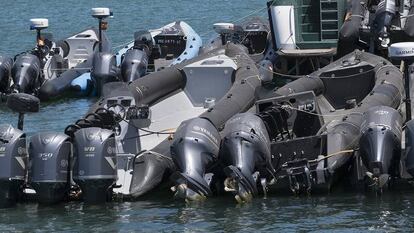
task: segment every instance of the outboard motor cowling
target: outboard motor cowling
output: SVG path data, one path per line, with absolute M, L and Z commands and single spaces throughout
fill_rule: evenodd
M 116 62 L 116 60 L 115 56 L 108 52 L 98 52 L 94 54 L 93 61 L 93 66 L 92 64 L 93 69 L 91 73 L 91 76 L 96 86 L 96 88 L 98 96 L 100 96 L 102 91 L 102 88 L 105 83 L 118 81 Z
M 414 177 L 414 120 L 411 120 L 406 123 L 405 135 L 406 149 L 406 159 L 405 163 L 407 172 L 412 176 Z
M 5 93 L 9 91 L 10 84 L 11 70 L 11 69 L 13 65 L 13 61 L 12 59 L 8 57 L 0 56 L 0 93 Z
M 29 148 L 29 159 L 30 163 L 29 174 L 29 184 L 35 189 L 37 198 L 40 203 L 47 203 L 52 204 L 63 200 L 67 195 L 70 188 L 70 173 L 72 150 L 72 145 L 69 136 L 62 133 L 48 132 L 37 134 L 31 137 Z
M 74 135 L 74 143 L 75 151 L 73 177 L 74 181 L 79 185 L 82 191 L 83 199 L 85 202 L 94 203 L 103 202 L 107 201 L 113 185 L 117 179 L 116 157 L 115 142 L 115 136 L 112 130 L 109 130 L 95 127 L 79 129 Z
M 174 173 L 171 178 L 176 184 L 173 191 L 176 191 L 175 196 L 190 201 L 201 200 L 208 196 L 213 195 L 210 186 L 211 176 L 205 175 L 209 167 L 217 160 L 219 150 L 220 136 L 218 131 L 211 122 L 203 118 L 195 118 L 183 122 L 177 130 L 174 136 L 174 140 L 171 147 L 171 156 L 178 169 L 178 172 Z
M 258 195 L 257 185 L 259 176 L 263 177 L 268 173 L 267 168 L 273 169 L 271 163 L 270 141 L 266 127 L 261 118 L 254 114 L 250 113 L 244 113 L 233 116 L 226 124 L 223 133 L 224 137 L 221 144 L 220 151 L 220 159 L 223 163 L 227 177 L 225 181 L 225 191 L 230 191 L 234 193 L 237 201 L 242 202 L 250 201 L 252 197 Z
M 121 64 L 121 75 L 124 82 L 130 82 L 135 80 L 145 75 L 147 71 L 148 61 L 148 54 L 144 51 L 137 49 L 132 49 L 127 51 L 123 60 Z
M 24 132 L 7 124 L 0 125 L 0 208 L 13 206 L 22 194 L 23 186 L 25 180 L 27 169 L 26 136 Z
M 39 88 L 42 83 L 41 76 L 41 63 L 38 57 L 34 55 L 30 54 L 23 54 L 18 56 L 12 68 L 12 78 L 14 83 L 13 90 L 15 92 L 26 93 L 31 94 L 35 92 L 35 89 Z
M 368 171 L 367 173 L 368 177 L 374 180 L 377 188 L 382 188 L 387 183 L 389 176 L 396 173 L 395 169 L 397 169 L 396 162 L 400 160 L 401 146 L 402 124 L 402 118 L 398 111 L 392 108 L 384 106 L 378 106 L 372 108 L 363 114 L 363 122 L 361 126 L 361 137 L 359 142 L 360 148 L 360 155 L 363 162 Z

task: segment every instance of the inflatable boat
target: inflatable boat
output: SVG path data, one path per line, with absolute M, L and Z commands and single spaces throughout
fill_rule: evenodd
M 29 51 L 24 52 L 15 56 L 14 61 L 3 57 L 0 60 L 1 79 L 0 92 L 6 93 L 25 93 L 34 95 L 45 101 L 57 98 L 67 94 L 70 89 L 71 82 L 76 78 L 90 71 L 92 67 L 92 61 L 95 51 L 101 50 L 105 52 L 110 50 L 110 45 L 106 36 L 102 31 L 101 25 L 98 30 L 93 28 L 82 31 L 62 40 L 54 41 L 50 33 L 42 33 L 41 31 L 47 28 L 49 25 L 48 19 L 31 19 L 31 29 L 37 31 L 37 44 L 35 48 Z M 105 18 L 109 16 L 109 9 L 105 8 L 93 8 L 93 17 L 101 17 Z M 100 16 L 101 10 L 105 10 L 105 14 Z
M 258 70 L 243 46 L 229 43 L 224 46 L 184 62 L 147 75 L 130 83 L 116 82 L 106 84 L 103 89 L 103 96 L 91 109 L 86 116 L 66 128 L 65 133 L 50 132 L 37 134 L 31 137 L 28 152 L 31 166 L 28 176 L 27 186 L 36 193 L 35 198 L 41 203 L 56 203 L 69 197 L 74 190 L 87 202 L 102 202 L 114 197 L 123 199 L 140 197 L 165 183 L 169 183 L 169 177 L 175 170 L 180 178 L 184 167 L 175 165 L 173 151 L 170 147 L 182 136 L 174 136 L 191 124 L 195 135 L 218 150 L 220 139 L 215 132 L 233 115 L 247 110 L 253 105 L 255 90 L 261 83 Z M 4 141 L 7 155 L 4 159 L 13 160 L 14 153 L 9 153 L 9 148 L 16 148 L 16 141 Z M 204 153 L 199 148 L 194 144 L 196 153 Z M 184 142 L 193 143 L 186 137 Z M 14 130 L 8 130 L 12 135 Z M 71 157 L 73 147 L 74 157 Z
M 139 31 L 134 34 L 134 41 L 130 43 L 113 55 L 109 52 L 103 52 L 98 54 L 93 61 L 93 69 L 91 75 L 91 80 L 85 80 L 82 76 L 72 82 L 72 88 L 79 91 L 80 96 L 91 93 L 91 89 L 97 89 L 93 92 L 100 96 L 104 83 L 121 81 L 128 83 L 148 74 L 182 62 L 188 60 L 197 56 L 202 45 L 202 41 L 199 35 L 186 23 L 182 21 L 177 21 L 166 25 L 158 29 L 143 31 Z M 87 82 L 93 81 L 94 86 L 89 86 Z

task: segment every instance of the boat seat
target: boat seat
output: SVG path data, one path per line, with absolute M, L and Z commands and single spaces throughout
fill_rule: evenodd
M 96 31 L 92 29 L 89 29 L 84 31 L 66 39 L 65 41 L 69 47 L 69 51 L 67 57 L 69 68 L 71 68 L 88 59 L 92 57 L 94 52 L 94 49 L 98 42 L 98 36 Z

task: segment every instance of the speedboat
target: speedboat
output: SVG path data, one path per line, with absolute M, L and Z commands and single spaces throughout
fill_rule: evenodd
M 108 8 L 92 8 L 93 17 L 100 19 L 100 23 L 99 30 L 92 28 L 82 31 L 62 40 L 54 41 L 50 33 L 43 33 L 41 32 L 49 26 L 49 21 L 46 19 L 31 19 L 31 29 L 37 31 L 37 43 L 35 48 L 17 55 L 15 57 L 12 67 L 10 67 L 10 59 L 2 59 L 0 64 L 2 72 L 1 85 L 1 92 L 6 93 L 25 93 L 34 95 L 45 101 L 58 98 L 68 93 L 72 81 L 76 78 L 90 71 L 92 67 L 92 61 L 95 51 L 110 51 L 110 45 L 105 34 L 102 31 L 103 19 L 110 16 L 111 14 Z M 12 82 L 6 78 L 9 71 Z

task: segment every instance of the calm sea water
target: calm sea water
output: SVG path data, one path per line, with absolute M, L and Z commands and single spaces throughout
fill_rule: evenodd
M 238 205 L 230 198 L 212 198 L 201 204 L 190 205 L 172 200 L 171 195 L 166 194 L 163 198 L 148 199 L 136 202 L 113 203 L 97 206 L 88 206 L 77 202 L 48 207 L 35 204 L 19 204 L 16 208 L 0 210 L 0 232 L 16 231 L 25 232 L 65 231 L 70 232 L 90 231 L 127 232 L 135 231 L 150 232 L 249 232 L 257 231 L 279 232 L 305 232 L 309 231 L 328 232 L 351 232 L 372 231 L 387 232 L 414 231 L 414 192 L 385 195 L 381 197 L 351 194 L 347 194 L 312 197 L 271 197 L 267 199 L 257 198 L 252 204 Z M 108 33 L 115 47 L 131 40 L 134 31 L 159 27 L 175 20 L 185 20 L 206 40 L 215 34 L 211 29 L 213 23 L 223 21 L 233 21 L 265 7 L 266 1 L 261 0 L 195 0 L 191 1 L 179 0 L 172 1 L 164 0 L 153 1 L 131 0 L 114 1 L 104 0 L 95 1 L 87 0 L 44 1 L 40 0 L 2 0 L 0 10 L 0 54 L 12 56 L 34 46 L 34 33 L 28 30 L 30 17 L 48 17 L 51 25 L 48 31 L 53 33 L 56 38 L 62 38 L 97 23 L 89 14 L 90 8 L 102 6 L 109 7 L 114 11 L 115 18 L 109 20 L 110 25 Z M 26 115 L 25 130 L 30 134 L 40 131 L 61 131 L 68 125 L 83 115 L 95 100 L 91 99 L 67 99 L 58 102 L 43 104 L 40 113 Z M 17 116 L 0 105 L 0 123 L 17 123 Z M 253 15 L 266 16 L 266 11 L 261 11 Z

